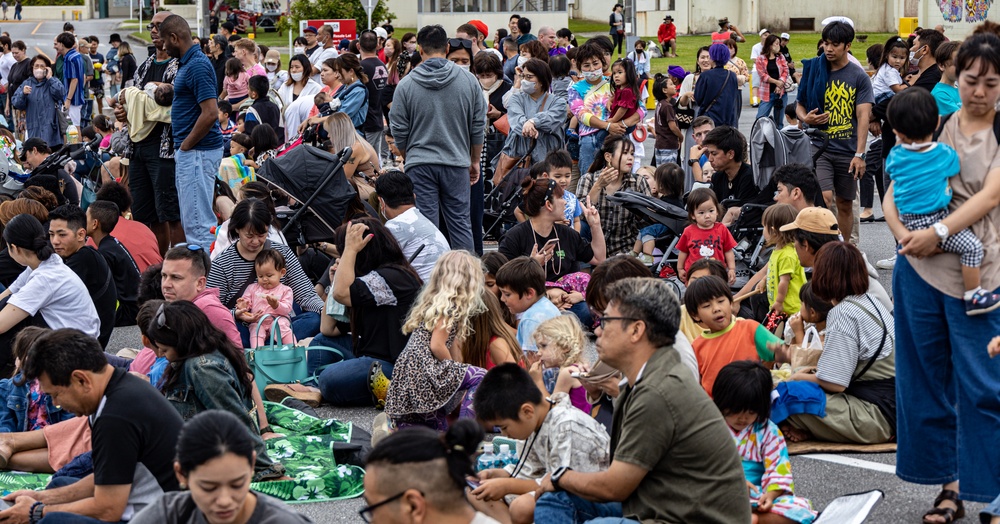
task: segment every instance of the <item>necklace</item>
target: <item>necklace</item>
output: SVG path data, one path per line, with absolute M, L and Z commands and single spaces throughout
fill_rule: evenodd
M 561 272 L 562 262 L 566 254 L 561 248 L 561 242 L 558 235 L 558 231 L 553 223 L 553 228 L 552 232 L 555 237 L 555 248 L 553 252 L 553 257 L 547 262 L 550 264 L 555 275 L 559 275 Z M 546 243 L 538 241 L 540 236 L 534 229 L 533 224 L 530 224 L 533 235 L 533 239 L 538 246 L 544 246 Z M 543 269 L 547 264 L 543 263 Z M 541 240 L 547 241 L 547 239 L 543 238 Z

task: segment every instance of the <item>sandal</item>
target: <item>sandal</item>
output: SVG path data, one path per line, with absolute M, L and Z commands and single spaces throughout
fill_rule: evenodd
M 923 522 L 928 523 L 927 516 L 943 516 L 946 524 L 953 522 L 964 517 L 965 513 L 964 504 L 958 497 L 958 493 L 952 490 L 942 490 L 933 503 L 934 507 L 923 515 Z M 951 501 L 956 505 L 957 509 L 949 508 L 942 508 L 937 506 L 945 501 Z
M 291 397 L 301 401 L 307 405 L 314 408 L 319 406 L 322 401 L 322 396 L 319 390 L 311 387 L 292 383 L 294 384 L 271 384 L 265 387 L 264 396 L 268 401 L 280 403 L 286 398 Z
M 385 402 L 390 383 L 390 380 L 384 373 L 380 362 L 374 361 L 369 370 L 367 384 L 372 397 L 373 403 L 378 410 L 382 410 L 385 406 Z

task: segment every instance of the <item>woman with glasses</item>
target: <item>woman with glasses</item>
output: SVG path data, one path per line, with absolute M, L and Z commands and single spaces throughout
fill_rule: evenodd
M 184 426 L 177 440 L 177 454 L 174 465 L 184 491 L 171 492 L 160 497 L 157 502 L 147 506 L 129 522 L 136 524 L 186 524 L 192 522 L 205 522 L 210 524 L 285 523 L 294 524 L 312 522 L 309 518 L 296 512 L 279 500 L 250 490 L 256 456 L 254 441 L 239 418 L 225 411 L 209 410 L 194 416 Z
M 531 58 L 522 65 L 518 77 L 519 89 L 513 91 L 506 105 L 510 131 L 501 153 L 513 158 L 520 158 L 530 153 L 532 159 L 543 159 L 552 151 L 565 149 L 565 127 L 567 108 L 565 93 L 550 93 L 552 77 L 548 64 L 539 59 Z M 494 177 L 494 185 L 500 181 Z
M 193 303 L 185 300 L 162 304 L 147 329 L 147 336 L 169 363 L 160 384 L 160 389 L 185 421 L 206 410 L 217 409 L 229 412 L 238 418 L 249 433 L 256 452 L 254 481 L 273 480 L 283 475 L 284 467 L 268 458 L 255 413 L 252 397 L 253 375 L 246 362 L 242 349 L 235 346 L 224 333 L 212 325 L 207 316 Z
M 443 435 L 427 428 L 411 428 L 402 430 L 387 437 L 378 444 L 367 457 L 364 500 L 367 506 L 358 512 L 365 523 L 382 524 L 414 521 L 415 513 L 419 511 L 423 522 L 446 522 L 458 524 L 500 524 L 496 520 L 476 511 L 466 499 L 467 477 L 475 475 L 473 457 L 483 437 L 483 430 L 475 421 L 459 420 Z
M 312 337 L 319 333 L 320 323 L 319 313 L 323 310 L 323 302 L 316 293 L 313 284 L 305 273 L 294 251 L 286 245 L 268 240 L 271 228 L 276 224 L 273 209 L 263 201 L 256 198 L 247 198 L 238 203 L 234 209 L 229 221 L 228 236 L 233 243 L 214 258 L 208 274 L 207 287 L 218 289 L 221 303 L 234 310 L 236 302 L 248 285 L 256 280 L 254 262 L 257 256 L 266 246 L 278 250 L 287 261 L 287 273 L 280 281 L 293 289 L 293 298 L 299 309 L 292 319 L 292 327 L 297 340 Z M 258 319 L 253 317 L 249 323 L 237 323 L 245 347 L 249 347 L 250 328 Z

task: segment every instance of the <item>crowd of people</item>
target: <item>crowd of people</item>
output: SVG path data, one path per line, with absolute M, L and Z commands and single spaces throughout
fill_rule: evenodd
M 0 518 L 26 522 L 308 522 L 279 502 L 250 489 L 250 483 L 286 479 L 280 457 L 269 456 L 265 441 L 274 437 L 262 400 L 377 408 L 375 447 L 367 458 L 364 520 L 381 523 L 406 512 L 458 522 L 814 522 L 815 507 L 795 492 L 787 442 L 898 443 L 897 475 L 908 482 L 943 485 L 924 522 L 950 522 L 964 514 L 963 500 L 989 502 L 1000 493 L 996 452 L 976 445 L 996 434 L 1000 305 L 996 226 L 1000 218 L 1000 119 L 1000 26 L 986 22 L 964 42 L 946 42 L 938 30 L 919 30 L 909 41 L 894 37 L 866 58 L 876 72 L 871 79 L 851 52 L 855 29 L 848 19 L 826 24 L 817 56 L 796 67 L 787 50 L 788 37 L 762 30 L 749 65 L 735 55 L 744 35 L 725 18 L 690 73 L 678 66 L 654 72 L 643 41 L 624 54 L 621 5 L 616 5 L 604 34 L 578 45 L 569 29 L 536 28 L 521 15 L 494 33 L 478 19 L 451 32 L 435 24 L 396 39 L 387 25 L 338 43 L 330 25 L 303 29 L 284 68 L 278 53 L 237 35 L 227 21 L 213 38 L 197 41 L 183 18 L 160 10 L 148 25 L 155 50 L 142 63 L 112 34 L 113 53 L 96 60 L 98 38 L 59 34 L 56 64 L 1 35 L 0 47 L 15 60 L 5 113 L 18 135 L 0 129 L 0 155 L 28 173 L 18 194 L 0 194 L 0 375 L 7 408 L 0 411 L 0 467 L 55 474 L 47 490 L 11 492 Z M 342 160 L 349 204 L 322 241 L 303 246 L 282 234 L 280 189 L 255 176 L 305 133 Z M 743 88 L 754 89 L 758 116 L 790 129 L 820 128 L 815 165 L 784 164 L 759 186 L 748 141 L 739 128 Z M 856 243 L 877 184 L 887 224 L 898 244 L 891 298 Z M 307 345 L 308 381 L 285 384 L 255 376 L 242 351 L 272 343 Z M 486 431 L 520 442 L 514 466 L 473 470 Z M 740 230 L 756 226 L 769 249 L 757 274 L 738 280 Z M 55 161 L 70 122 L 109 154 L 98 161 Z M 494 251 L 486 244 L 489 187 L 508 188 L 517 208 L 501 218 Z M 619 200 L 630 193 L 687 218 L 680 229 L 633 214 Z M 113 328 L 138 325 L 143 347 L 128 355 L 108 346 Z M 676 54 L 676 31 L 669 16 L 658 36 L 665 54 Z M 79 173 L 103 172 L 97 192 Z M 999 502 L 983 514 L 1000 518 Z

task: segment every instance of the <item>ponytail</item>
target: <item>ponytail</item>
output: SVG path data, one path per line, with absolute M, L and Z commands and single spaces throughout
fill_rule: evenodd
M 483 428 L 471 419 L 461 419 L 451 426 L 444 435 L 425 427 L 413 427 L 401 430 L 383 439 L 369 454 L 366 461 L 367 465 L 400 465 L 430 462 L 441 459 L 445 460 L 448 476 L 453 483 L 449 487 L 460 493 L 465 490 L 467 476 L 474 475 L 473 458 L 484 436 Z

